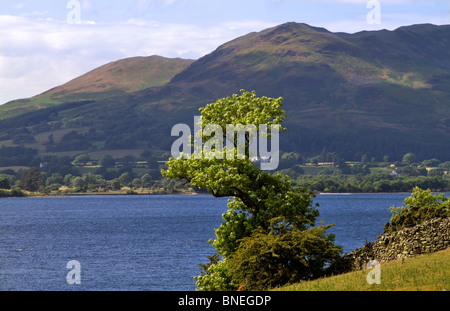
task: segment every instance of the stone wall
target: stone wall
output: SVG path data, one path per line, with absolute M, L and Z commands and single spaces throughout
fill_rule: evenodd
M 337 262 L 331 266 L 329 270 L 333 274 L 345 273 L 354 270 L 364 269 L 369 261 L 375 260 L 381 263 L 393 260 L 416 256 L 415 255 L 435 252 L 450 247 L 450 218 L 436 218 L 410 228 L 379 236 L 376 241 L 369 243 L 362 247 L 346 254 Z

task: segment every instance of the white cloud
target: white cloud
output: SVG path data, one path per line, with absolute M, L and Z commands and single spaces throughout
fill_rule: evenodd
M 86 22 L 75 25 L 70 25 L 66 22 L 49 19 L 34 19 L 23 17 L 0 15 L 0 104 L 14 99 L 31 97 L 70 80 L 93 69 L 109 62 L 128 57 L 138 56 L 159 55 L 167 57 L 198 58 L 212 51 L 220 45 L 239 36 L 257 30 L 261 30 L 273 25 L 257 21 L 241 22 L 232 22 L 204 27 L 187 24 L 165 24 L 158 22 L 133 19 L 119 23 L 104 23 L 90 24 Z
M 16 3 L 18 4 L 14 4 L 12 7 L 15 9 L 21 9 L 25 7 L 27 5 L 24 3 Z

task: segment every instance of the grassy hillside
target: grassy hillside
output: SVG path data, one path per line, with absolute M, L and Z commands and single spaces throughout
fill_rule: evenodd
M 366 278 L 370 269 L 363 270 L 311 281 L 304 282 L 282 287 L 275 290 L 290 291 L 441 291 L 445 289 L 450 290 L 450 248 L 432 254 L 422 255 L 409 259 L 393 261 L 381 264 L 381 284 L 371 284 L 367 283 Z
M 158 56 L 151 56 L 147 57 L 133 57 L 112 62 L 91 71 L 60 86 L 54 88 L 31 98 L 11 102 L 4 105 L 0 106 L 0 120 L 16 116 L 33 110 L 51 107 L 65 103 L 90 100 L 100 100 L 117 96 L 121 96 L 148 88 L 162 86 L 168 83 L 173 76 L 187 68 L 194 61 L 183 59 L 171 59 Z

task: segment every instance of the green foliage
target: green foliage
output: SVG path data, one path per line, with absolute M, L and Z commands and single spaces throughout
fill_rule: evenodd
M 235 282 L 247 290 L 265 290 L 282 285 L 322 277 L 326 271 L 324 267 L 338 258 L 343 248 L 334 245 L 334 234 L 326 235 L 325 231 L 332 225 L 312 228 L 307 230 L 297 229 L 293 222 L 289 222 L 280 218 L 276 218 L 269 232 L 261 228 L 254 231 L 251 236 L 243 238 L 236 252 L 229 260 L 230 272 Z
M 20 187 L 26 190 L 34 192 L 38 191 L 40 187 L 42 184 L 42 177 L 40 172 L 38 168 L 34 167 L 31 168 L 22 172 L 22 175 L 20 181 Z
M 442 169 L 449 171 L 450 171 L 450 161 L 447 161 L 438 165 L 439 168 Z
M 412 152 L 405 154 L 403 157 L 403 163 L 410 164 L 415 163 L 417 161 L 417 157 L 415 153 L 410 153 Z
M 426 166 L 427 167 L 437 167 L 441 162 L 440 160 L 436 159 L 432 158 L 434 159 L 430 159 L 422 161 L 422 165 Z
M 34 164 L 36 158 L 38 153 L 38 151 L 34 149 L 28 148 L 22 146 L 12 147 L 7 147 L 2 145 L 0 149 L 0 167 L 5 166 L 26 165 L 30 165 Z
M 73 162 L 75 165 L 79 165 L 81 166 L 85 165 L 91 160 L 89 156 L 90 155 L 84 154 L 80 154 L 82 155 L 78 155 Z
M 5 197 L 24 197 L 25 195 L 26 194 L 19 188 L 14 188 L 10 190 L 0 188 L 0 198 Z
M 152 182 L 151 175 L 147 173 L 148 174 L 144 174 L 141 178 L 141 183 L 142 187 L 146 188 L 150 187 Z
M 450 199 L 445 197 L 443 193 L 434 195 L 430 190 L 423 190 L 418 187 L 415 187 L 412 193 L 412 195 L 404 200 L 405 206 L 400 207 L 392 206 L 391 210 L 393 214 L 390 219 L 390 223 L 387 223 L 384 227 L 384 232 L 391 232 L 414 226 L 430 219 L 444 217 L 450 217 Z
M 111 168 L 115 167 L 115 161 L 111 155 L 106 155 L 102 157 L 100 161 L 100 165 L 105 168 Z
M 60 141 L 52 146 L 50 145 L 47 146 L 47 150 L 49 151 L 58 152 L 63 151 L 86 150 L 91 147 L 91 143 L 88 140 L 84 134 L 79 134 L 77 130 L 73 130 L 63 136 Z
M 10 189 L 11 186 L 9 177 L 6 175 L 0 175 L 0 189 Z
M 295 219 L 295 234 L 313 227 L 319 214 L 313 203 L 314 193 L 303 188 L 293 187 L 290 177 L 279 174 L 272 175 L 257 168 L 247 157 L 243 159 L 229 159 L 225 156 L 221 159 L 196 159 L 194 153 L 190 158 L 182 157 L 175 159 L 171 158 L 167 163 L 167 169 L 161 171 L 163 176 L 173 179 L 185 180 L 195 187 L 200 188 L 205 188 L 216 197 L 231 197 L 228 202 L 228 211 L 223 214 L 223 222 L 219 228 L 215 229 L 216 238 L 212 243 L 222 260 L 212 264 L 202 276 L 197 277 L 197 284 L 201 290 L 208 289 L 214 289 L 235 288 L 235 275 L 229 272 L 229 259 L 235 264 L 239 261 L 231 259 L 245 239 L 252 236 L 256 231 L 260 234 L 269 234 L 273 219 Z M 279 124 L 285 119 L 284 112 L 281 108 L 282 99 L 275 99 L 264 97 L 259 98 L 253 93 L 242 91 L 242 95 L 234 95 L 230 98 L 222 99 L 200 110 L 203 120 L 203 125 L 212 124 L 219 124 L 224 130 L 227 124 L 237 125 L 260 124 Z M 245 142 L 247 151 L 249 144 L 248 137 Z M 308 246 L 304 243 L 302 251 L 306 251 Z M 289 266 L 284 273 L 291 273 Z M 304 269 L 318 268 L 312 265 Z M 237 136 L 233 144 L 237 145 Z M 226 148 L 222 151 L 226 154 Z
M 234 291 L 238 289 L 237 284 L 233 279 L 226 259 L 220 261 L 220 257 L 216 254 L 213 256 L 208 256 L 210 263 L 201 266 L 201 275 L 194 278 L 199 291 Z
M 341 193 L 378 192 L 411 192 L 417 186 L 421 188 L 430 189 L 434 191 L 450 191 L 450 183 L 448 178 L 445 178 L 441 175 L 432 175 L 435 173 L 430 173 L 429 176 L 409 176 L 395 177 L 389 174 L 377 173 L 372 174 L 364 175 L 359 174 L 350 176 L 340 175 L 323 175 L 317 176 L 303 175 L 298 177 L 295 181 L 295 185 L 308 188 L 308 189 L 321 192 Z

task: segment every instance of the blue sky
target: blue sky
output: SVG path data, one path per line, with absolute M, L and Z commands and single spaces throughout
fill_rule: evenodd
M 211 52 L 220 45 L 239 36 L 287 22 L 301 22 L 335 31 L 352 33 L 364 30 L 394 29 L 402 26 L 421 23 L 450 24 L 450 0 L 247 0 L 18 0 L 0 0 L 0 105 L 12 99 L 31 97 L 70 80 L 106 63 L 127 57 L 155 55 L 196 59 Z M 367 17 L 376 7 L 373 3 L 378 4 L 380 24 L 369 23 Z M 79 6 L 79 16 L 72 14 L 75 6 L 66 6 L 72 2 Z

